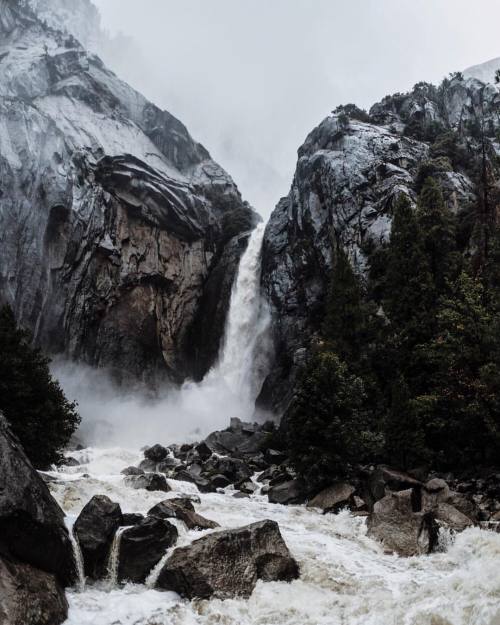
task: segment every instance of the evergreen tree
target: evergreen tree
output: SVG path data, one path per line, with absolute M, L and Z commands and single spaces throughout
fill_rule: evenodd
M 361 346 L 365 338 L 365 318 L 362 306 L 362 296 L 359 281 L 353 270 L 349 259 L 340 244 L 336 244 L 333 257 L 332 276 L 327 302 L 322 331 L 322 338 L 329 343 L 330 347 L 343 358 L 352 363 L 359 355 Z
M 446 291 L 448 284 L 456 278 L 459 265 L 459 257 L 456 240 L 456 226 L 455 219 L 445 204 L 441 190 L 437 182 L 429 176 L 425 181 L 419 196 L 417 214 L 424 252 L 432 279 L 435 297 L 439 297 Z
M 363 381 L 358 377 L 350 373 L 346 364 L 333 352 L 325 351 L 314 355 L 301 380 L 296 395 L 286 416 L 288 439 L 288 447 L 292 462 L 298 473 L 311 484 L 321 485 L 324 481 L 343 474 L 349 462 L 360 462 L 369 457 L 375 457 L 380 445 L 380 437 L 372 433 L 368 425 L 367 417 L 363 410 L 365 394 Z
M 10 423 L 14 432 L 19 438 L 29 458 L 36 468 L 44 469 L 60 461 L 62 452 L 79 423 L 76 405 L 67 400 L 57 381 L 52 378 L 49 369 L 49 361 L 40 350 L 31 347 L 31 337 L 27 332 L 17 327 L 11 308 L 5 307 L 0 310 L 0 409 Z

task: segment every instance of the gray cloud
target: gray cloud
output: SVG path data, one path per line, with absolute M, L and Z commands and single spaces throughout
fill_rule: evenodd
M 133 39 L 121 38 L 105 54 L 106 59 L 119 74 L 154 101 L 180 118 L 192 133 L 233 176 L 247 199 L 264 215 L 270 212 L 281 195 L 287 193 L 294 171 L 297 149 L 309 131 L 338 104 L 352 101 L 365 108 L 388 93 L 407 90 L 418 80 L 439 81 L 445 74 L 500 55 L 497 32 L 500 21 L 500 3 L 496 0 L 315 0 L 123 0 L 94 0 L 101 11 L 104 27 L 114 34 L 121 33 Z

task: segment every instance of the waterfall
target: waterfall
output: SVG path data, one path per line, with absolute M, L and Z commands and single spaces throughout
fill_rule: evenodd
M 255 399 L 259 392 L 266 374 L 269 360 L 269 339 L 268 334 L 270 317 L 267 305 L 261 294 L 260 284 L 261 276 L 261 255 L 265 224 L 261 223 L 254 230 L 249 238 L 247 247 L 241 258 L 236 278 L 232 290 L 223 343 L 218 362 L 207 376 L 207 382 L 220 381 L 234 396 L 238 397 L 245 417 L 249 417 L 253 411 Z
M 118 571 L 120 550 L 121 538 L 123 533 L 128 527 L 119 527 L 113 539 L 109 555 L 107 569 L 109 585 L 111 589 L 115 588 L 118 583 Z
M 85 578 L 83 557 L 79 543 L 77 538 L 74 533 L 73 528 L 71 528 L 69 532 L 70 538 L 72 543 L 76 566 L 78 580 L 77 581 L 77 587 L 79 592 L 83 592 L 85 589 Z

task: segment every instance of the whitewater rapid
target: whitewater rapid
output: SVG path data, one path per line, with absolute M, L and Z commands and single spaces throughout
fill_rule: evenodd
M 71 454 L 84 463 L 81 467 L 65 468 L 53 473 L 58 481 L 50 484 L 51 491 L 68 516 L 68 525 L 72 524 L 82 508 L 94 494 L 105 494 L 120 504 L 124 512 L 145 512 L 159 501 L 185 493 L 198 493 L 202 502 L 195 507 L 203 515 L 220 523 L 222 530 L 269 518 L 277 521 L 286 542 L 301 568 L 301 578 L 291 583 L 258 583 L 250 599 L 187 601 L 172 593 L 155 590 L 144 585 L 110 586 L 109 580 L 93 585 L 87 584 L 83 593 L 76 588 L 68 591 L 70 610 L 67 625 L 433 625 L 500 625 L 500 535 L 476 528 L 467 530 L 450 543 L 446 552 L 406 559 L 384 554 L 382 548 L 366 536 L 365 518 L 353 516 L 346 511 L 336 515 L 324 515 L 301 506 L 285 506 L 269 504 L 266 497 L 255 495 L 248 499 L 234 499 L 231 486 L 223 493 L 199 494 L 193 484 L 169 480 L 172 490 L 169 494 L 132 489 L 124 485 L 121 469 L 140 460 L 142 455 L 137 452 L 116 448 L 107 450 L 89 449 Z M 178 521 L 180 546 L 216 530 L 189 531 Z

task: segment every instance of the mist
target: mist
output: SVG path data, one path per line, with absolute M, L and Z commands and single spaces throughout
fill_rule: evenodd
M 494 0 L 478 0 L 473 3 L 462 0 L 353 0 L 348 3 L 336 0 L 150 0 L 94 0 L 102 15 L 102 24 L 116 43 L 102 52 L 105 60 L 122 77 L 159 105 L 180 118 L 191 132 L 232 175 L 247 200 L 263 215 L 268 215 L 279 199 L 288 192 L 295 167 L 297 150 L 309 132 L 337 105 L 353 101 L 366 109 L 387 94 L 410 89 L 419 80 L 438 82 L 447 74 L 500 55 L 497 32 L 500 21 L 500 4 Z

